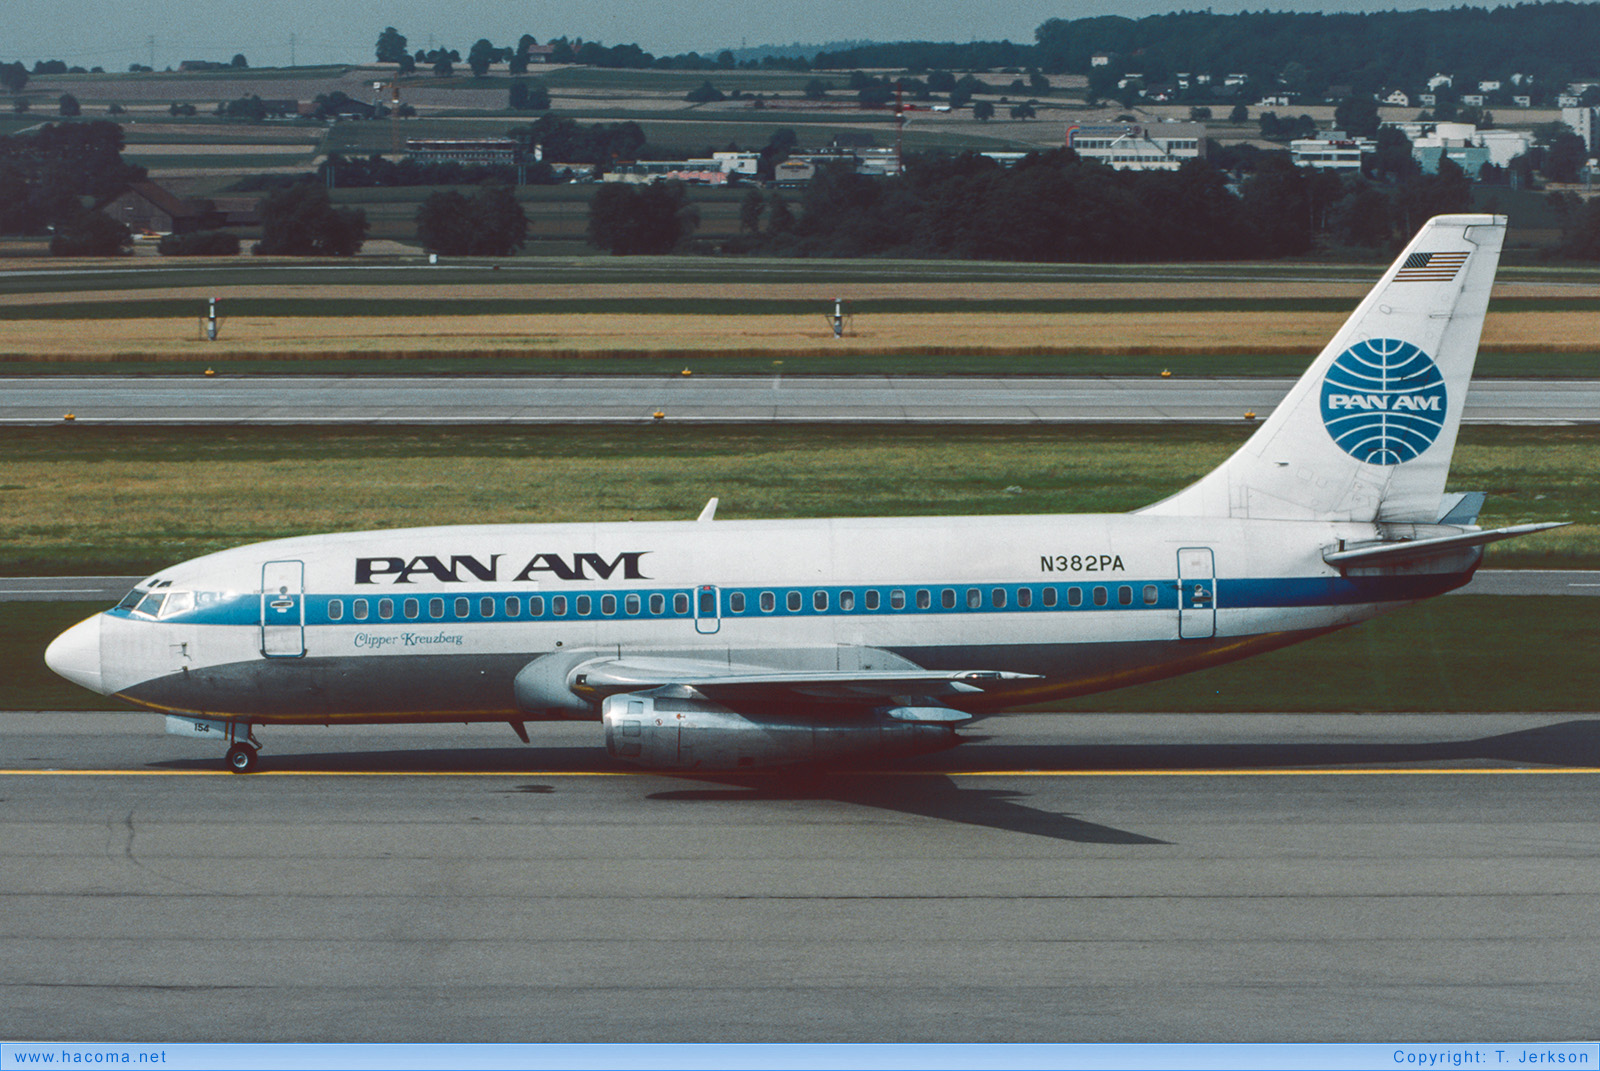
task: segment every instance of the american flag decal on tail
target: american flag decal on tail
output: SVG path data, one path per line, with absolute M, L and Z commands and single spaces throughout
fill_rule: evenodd
M 1420 252 L 1408 255 L 1394 278 L 1393 282 L 1447 282 L 1453 279 L 1468 258 L 1469 252 L 1438 252 L 1432 253 Z

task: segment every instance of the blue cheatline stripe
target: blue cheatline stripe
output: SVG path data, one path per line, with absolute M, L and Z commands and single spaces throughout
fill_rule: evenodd
M 717 616 L 725 620 L 786 618 L 1014 615 L 1120 611 L 1175 611 L 1180 603 L 1176 579 L 1116 579 L 1074 583 L 871 586 L 866 585 L 746 586 L 716 588 Z M 701 589 L 679 588 L 590 589 L 558 593 L 459 592 L 433 594 L 396 592 L 387 587 L 367 594 L 305 595 L 305 625 L 414 626 L 418 624 L 603 620 L 692 620 Z M 1457 587 L 1460 574 L 1430 574 L 1409 576 L 1220 578 L 1209 583 L 1218 610 L 1333 606 L 1420 599 Z M 165 619 L 193 624 L 259 626 L 260 596 L 252 593 L 224 596 L 204 607 Z M 356 617 L 357 601 L 366 601 L 366 617 Z M 107 613 L 146 620 L 122 608 Z M 381 603 L 391 602 L 390 617 L 380 617 Z M 952 594 L 953 605 L 946 606 L 946 591 Z M 512 601 L 519 612 L 507 613 Z M 770 595 L 772 610 L 763 609 Z M 487 599 L 491 613 L 482 612 Z

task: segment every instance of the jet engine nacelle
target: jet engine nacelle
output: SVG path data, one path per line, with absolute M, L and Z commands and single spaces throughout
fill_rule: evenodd
M 601 704 L 607 750 L 614 757 L 646 767 L 660 769 L 724 771 L 822 762 L 898 758 L 948 749 L 961 743 L 954 730 L 954 722 L 968 720 L 966 715 L 944 708 L 894 708 L 854 714 L 818 715 L 809 711 L 805 717 L 741 713 L 701 699 L 667 697 L 630 692 L 609 697 Z

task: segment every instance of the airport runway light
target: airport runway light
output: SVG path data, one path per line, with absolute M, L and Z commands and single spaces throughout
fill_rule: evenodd
M 832 327 L 834 338 L 842 338 L 843 334 L 843 330 L 844 316 L 842 298 L 836 297 L 832 319 Z

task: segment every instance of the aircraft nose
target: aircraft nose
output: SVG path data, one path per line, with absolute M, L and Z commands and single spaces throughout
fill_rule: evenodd
M 102 694 L 101 645 L 101 616 L 97 615 L 75 625 L 59 636 L 48 646 L 44 656 L 47 666 L 54 672 L 72 682 Z

